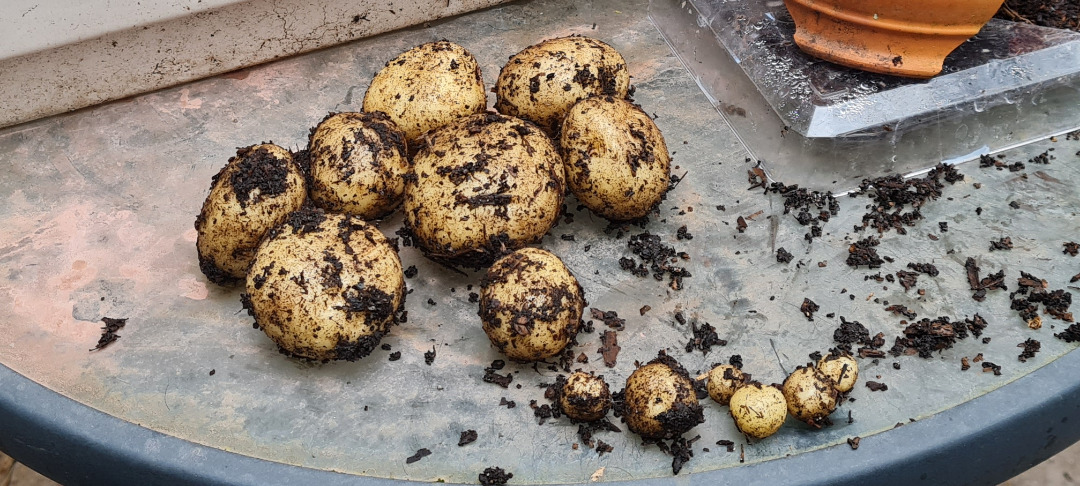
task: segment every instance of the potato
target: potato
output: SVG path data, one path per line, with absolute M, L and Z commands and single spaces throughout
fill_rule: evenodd
M 612 399 L 608 385 L 601 376 L 578 370 L 565 379 L 561 374 L 555 382 L 563 384 L 558 393 L 560 407 L 564 414 L 572 419 L 580 421 L 594 421 L 603 418 L 612 406 Z
M 235 157 L 213 177 L 210 191 L 195 222 L 198 235 L 196 244 L 200 268 L 210 281 L 219 284 L 233 283 L 245 276 L 258 245 L 267 232 L 284 221 L 288 214 L 300 208 L 306 200 L 307 189 L 302 173 L 289 151 L 272 144 L 261 144 L 238 149 Z
M 731 365 L 720 365 L 713 368 L 708 374 L 707 390 L 711 398 L 718 403 L 722 405 L 728 405 L 732 395 L 739 386 L 743 384 L 745 376 L 741 370 Z
M 383 112 L 403 131 L 409 144 L 416 142 L 423 133 L 448 123 L 458 118 L 482 112 L 487 108 L 487 100 L 480 68 L 475 58 L 464 47 L 444 40 L 421 45 L 406 51 L 387 63 L 373 78 L 364 96 L 363 111 L 368 113 Z
M 674 358 L 662 353 L 657 357 L 633 372 L 627 379 L 622 399 L 621 416 L 631 430 L 645 438 L 654 439 L 670 439 L 678 436 L 704 421 L 703 409 L 698 402 L 692 381 L 686 371 Z
M 614 48 L 598 40 L 580 36 L 572 36 L 553 39 L 528 47 L 511 57 L 500 73 L 495 88 L 497 100 L 495 106 L 500 113 L 526 119 L 538 125 L 551 135 L 556 137 L 568 110 L 577 102 L 595 94 L 626 98 L 629 87 L 629 73 L 624 59 Z
M 732 395 L 729 404 L 730 412 L 738 429 L 746 435 L 760 439 L 770 436 L 779 430 L 786 419 L 788 408 L 784 395 L 781 391 L 772 386 L 766 386 L 756 381 L 739 387 Z
M 611 97 L 594 97 L 583 100 L 572 107 L 563 124 L 560 141 L 571 192 L 587 207 L 603 217 L 617 221 L 637 219 L 645 216 L 658 205 L 670 186 L 670 157 L 662 134 L 650 118 L 638 107 L 625 100 Z
M 412 171 L 406 183 L 404 210 L 406 227 L 413 235 L 419 247 L 431 258 L 444 263 L 478 267 L 486 266 L 500 256 L 541 239 L 559 217 L 564 196 L 565 180 L 561 159 L 551 141 L 533 125 L 516 118 L 493 114 L 481 114 L 462 119 L 429 133 L 426 146 L 414 157 Z
M 328 115 L 313 129 L 309 138 L 308 150 L 311 178 L 310 196 L 316 205 L 328 211 L 352 214 L 366 220 L 383 217 L 397 207 L 403 199 L 405 174 L 409 171 L 404 136 L 384 113 L 333 113 Z
M 826 355 L 819 360 L 816 367 L 833 381 L 838 392 L 844 393 L 849 392 L 854 386 L 858 377 L 858 366 L 856 360 L 849 354 L 834 351 Z
M 353 361 L 368 355 L 395 322 L 405 299 L 405 286 L 402 268 L 396 251 L 379 230 L 354 216 L 324 213 L 316 209 L 303 209 L 290 215 L 285 223 L 271 231 L 259 247 L 247 278 L 243 302 L 257 325 L 288 355 L 322 361 L 338 359 Z
M 816 428 L 820 428 L 820 421 L 833 412 L 837 406 L 839 394 L 833 381 L 814 366 L 801 367 L 801 365 L 785 379 L 782 390 L 790 414 L 796 418 Z
M 503 257 L 491 266 L 483 279 L 479 308 L 483 328 L 493 345 L 510 358 L 519 361 L 538 361 L 557 355 L 572 341 L 578 332 L 585 303 L 583 290 L 569 269 L 554 255 L 544 250 L 532 248 L 523 248 Z

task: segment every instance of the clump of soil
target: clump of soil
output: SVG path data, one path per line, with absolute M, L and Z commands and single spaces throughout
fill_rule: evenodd
M 1037 352 L 1039 352 L 1041 348 L 1041 343 L 1033 339 L 1029 338 L 1016 346 L 1022 348 L 1022 352 L 1018 357 L 1019 361 L 1026 362 L 1028 358 L 1033 358 Z
M 1077 256 L 1080 251 L 1080 244 L 1073 242 L 1067 242 L 1063 244 L 1063 253 L 1072 256 Z
M 1014 247 L 1011 238 L 1007 236 L 999 239 L 995 241 L 991 241 L 989 249 L 990 251 L 1001 250 L 1010 250 Z
M 502 375 L 496 372 L 505 367 L 505 361 L 501 360 L 494 360 L 490 366 L 485 368 L 482 380 L 487 383 L 492 383 L 504 388 L 508 388 L 509 384 L 513 381 L 513 376 L 509 373 Z
M 476 441 L 478 437 L 477 431 L 472 429 L 461 432 L 458 444 L 459 447 L 467 445 L 472 443 Z
M 513 476 L 513 474 L 506 471 L 499 467 L 489 467 L 479 474 L 478 479 L 479 483 L 484 486 L 494 486 L 505 485 Z
M 1039 303 L 1043 305 L 1044 313 L 1056 319 L 1072 323 L 1073 317 L 1069 310 L 1072 299 L 1071 293 L 1067 292 L 1063 289 L 1047 291 L 1047 281 L 1025 272 L 1021 272 L 1021 276 L 1018 280 L 1018 289 L 1010 294 L 1011 308 L 1020 312 L 1020 317 L 1032 327 L 1036 328 L 1037 321 L 1041 321 L 1038 312 Z
M 673 247 L 662 244 L 660 236 L 645 232 L 630 237 L 628 245 L 634 255 L 641 259 L 640 263 L 631 258 L 624 257 L 619 260 L 620 267 L 639 277 L 644 277 L 650 274 L 658 281 L 662 281 L 666 275 L 670 277 L 669 286 L 674 290 L 680 290 L 683 285 L 683 279 L 691 276 L 690 272 L 683 267 L 674 264 L 681 259 L 686 259 L 690 257 L 684 252 L 677 252 Z
M 601 347 L 596 351 L 602 354 L 605 366 L 610 368 L 615 366 L 618 354 L 621 349 L 617 342 L 617 333 L 614 331 L 605 331 L 601 336 Z
M 117 332 L 126 325 L 127 318 L 115 318 L 103 317 L 100 321 L 106 325 L 100 329 L 103 331 L 95 347 L 89 350 L 94 351 L 102 349 L 113 343 L 121 337 Z
M 696 349 L 702 351 L 704 355 L 710 351 L 712 346 L 726 346 L 727 341 L 719 337 L 714 326 L 706 322 L 699 327 L 695 321 L 691 321 L 692 334 L 692 338 L 685 346 L 685 351 L 689 353 Z
M 1055 337 L 1064 341 L 1068 343 L 1076 342 L 1080 342 L 1080 323 L 1074 323 L 1065 330 L 1063 332 L 1054 334 Z
M 809 321 L 813 321 L 813 314 L 820 309 L 818 304 L 808 298 L 804 298 L 804 300 L 800 308 L 800 310 L 807 319 Z
M 889 353 L 894 356 L 918 354 L 922 358 L 928 359 L 932 357 L 935 351 L 941 351 L 952 347 L 958 339 L 965 339 L 969 334 L 978 337 L 987 326 L 986 320 L 977 314 L 963 321 L 952 321 L 947 317 L 943 316 L 932 319 L 924 318 L 917 322 L 909 325 L 903 331 L 904 337 L 896 337 L 894 344 Z
M 776 259 L 778 263 L 790 263 L 793 259 L 793 255 L 782 247 L 777 249 L 776 254 Z
M 861 265 L 866 265 L 871 269 L 880 267 L 884 261 L 878 254 L 874 247 L 878 246 L 881 242 L 876 238 L 872 236 L 858 241 L 849 246 L 849 254 L 846 260 L 846 264 L 856 268 Z
M 979 302 L 984 301 L 987 291 L 996 289 L 1007 290 L 1004 280 L 1004 272 L 1003 270 L 980 279 L 979 275 L 980 269 L 973 258 L 968 257 L 965 262 L 965 269 L 970 289 L 975 291 L 971 298 Z

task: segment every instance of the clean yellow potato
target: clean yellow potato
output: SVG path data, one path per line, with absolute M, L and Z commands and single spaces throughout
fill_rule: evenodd
M 835 354 L 830 353 L 821 358 L 817 364 L 817 368 L 834 382 L 836 390 L 842 393 L 848 392 L 852 390 L 858 379 L 858 365 L 855 359 L 849 354 Z
M 303 209 L 291 214 L 284 224 L 274 229 L 260 246 L 248 274 L 243 302 L 255 319 L 255 324 L 288 355 L 322 361 L 341 359 L 352 361 L 368 356 L 394 323 L 405 299 L 404 275 L 397 252 L 378 229 L 354 216 L 324 213 L 316 209 Z
M 820 427 L 819 421 L 833 412 L 837 407 L 839 394 L 833 381 L 814 366 L 798 367 L 785 379 L 782 390 L 790 414 L 796 418 L 814 427 Z
M 510 358 L 519 361 L 538 361 L 557 355 L 572 341 L 578 332 L 585 303 L 583 290 L 569 269 L 554 255 L 544 250 L 533 248 L 522 248 L 500 259 L 491 266 L 483 279 L 479 308 L 483 328 L 493 345 Z
M 563 412 L 572 419 L 580 421 L 594 421 L 603 418 L 612 407 L 612 399 L 608 385 L 603 378 L 592 373 L 587 373 L 579 370 L 574 372 L 565 380 L 559 394 L 559 405 Z
M 408 161 L 404 136 L 384 113 L 355 113 L 348 112 L 327 115 L 310 134 L 308 148 L 311 178 L 310 196 L 316 205 L 328 211 L 352 214 L 366 220 L 380 218 L 392 212 L 403 200 L 404 176 L 408 171 Z
M 368 113 L 383 112 L 403 131 L 410 146 L 420 139 L 421 134 L 464 116 L 483 112 L 488 105 L 480 68 L 475 58 L 463 47 L 448 41 L 438 41 L 417 46 L 399 55 L 387 63 L 373 78 L 363 100 L 363 111 Z
M 488 265 L 502 255 L 540 240 L 558 219 L 564 196 L 565 180 L 561 158 L 549 138 L 533 125 L 516 118 L 493 114 L 480 114 L 462 119 L 428 133 L 426 145 L 414 157 L 412 170 L 406 183 L 404 209 L 406 226 L 428 257 L 447 264 L 480 267 Z
M 711 398 L 718 403 L 722 405 L 728 405 L 732 395 L 738 387 L 742 385 L 744 381 L 744 375 L 741 370 L 731 365 L 720 365 L 713 368 L 708 374 L 707 390 Z
M 594 95 L 603 95 L 626 98 L 629 88 L 629 73 L 624 58 L 610 45 L 595 39 L 579 36 L 571 36 L 548 40 L 526 48 L 512 57 L 502 69 L 495 86 L 497 100 L 495 108 L 501 113 L 526 119 L 536 124 L 553 136 L 557 136 L 563 120 L 571 106 L 581 100 Z
M 219 284 L 228 284 L 244 278 L 259 243 L 269 230 L 284 221 L 288 214 L 300 208 L 306 200 L 307 191 L 303 175 L 289 151 L 272 144 L 261 144 L 238 149 L 235 157 L 213 177 L 210 191 L 195 222 L 198 235 L 196 244 L 200 268 L 210 281 Z
M 676 437 L 704 421 L 703 409 L 698 402 L 692 381 L 684 368 L 673 358 L 661 353 L 657 358 L 635 370 L 627 379 L 624 391 L 622 416 L 630 430 L 645 438 L 656 439 Z
M 560 141 L 571 192 L 590 210 L 610 220 L 621 221 L 644 217 L 658 205 L 670 187 L 670 157 L 662 134 L 653 121 L 638 107 L 625 100 L 612 97 L 592 97 L 573 105 L 563 124 Z
M 756 381 L 739 387 L 732 396 L 729 403 L 730 412 L 738 429 L 746 435 L 760 439 L 770 436 L 780 429 L 786 418 L 788 409 L 784 394 L 773 386 L 766 386 Z

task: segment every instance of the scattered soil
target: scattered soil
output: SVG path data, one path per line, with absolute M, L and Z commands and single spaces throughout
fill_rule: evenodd
M 596 308 L 590 308 L 590 314 L 593 319 L 602 321 L 606 325 L 611 328 L 620 331 L 625 329 L 625 319 L 619 318 L 617 312 L 613 311 L 602 311 Z
M 508 388 L 509 384 L 513 381 L 513 376 L 509 373 L 502 375 L 496 372 L 505 367 L 505 361 L 501 360 L 494 360 L 490 366 L 485 368 L 485 373 L 482 378 L 482 381 L 495 384 L 503 388 Z
M 727 452 L 734 452 L 735 447 L 735 443 L 730 440 L 723 439 L 716 442 L 716 445 L 726 447 Z
M 809 242 L 822 235 L 821 223 L 826 222 L 838 214 L 839 204 L 831 192 L 810 191 L 797 185 L 789 185 L 779 182 L 767 183 L 766 173 L 759 167 L 754 167 L 748 171 L 748 181 L 751 185 L 750 190 L 759 187 L 764 188 L 765 194 L 770 192 L 781 195 L 784 200 L 784 209 L 783 214 L 795 213 L 795 219 L 803 226 L 810 226 L 810 231 L 803 237 Z M 741 234 L 746 228 L 745 221 L 740 217 L 737 228 Z
M 100 321 L 106 325 L 100 329 L 103 331 L 95 347 L 89 350 L 92 351 L 103 349 L 122 337 L 115 333 L 126 325 L 127 318 L 115 318 L 103 317 Z
M 870 196 L 874 202 L 867 206 L 868 212 L 862 216 L 862 227 L 856 226 L 856 230 L 871 228 L 881 233 L 893 230 L 900 234 L 906 234 L 905 226 L 914 226 L 916 222 L 922 219 L 921 209 L 927 202 L 941 198 L 943 186 L 942 180 L 951 184 L 964 180 L 964 176 L 956 170 L 955 166 L 940 164 L 923 177 L 907 179 L 898 174 L 871 179 L 864 179 L 860 184 L 860 192 Z M 904 212 L 910 206 L 910 211 Z
M 1007 0 L 995 15 L 996 18 L 1034 24 L 1040 26 L 1080 31 L 1080 4 L 1074 0 Z
M 677 260 L 689 258 L 684 252 L 677 252 L 673 247 L 662 244 L 660 236 L 645 232 L 630 237 L 628 245 L 634 255 L 641 259 L 641 264 L 631 258 L 624 257 L 620 258 L 619 263 L 621 268 L 639 277 L 644 277 L 650 274 L 658 281 L 662 281 L 666 274 L 670 279 L 669 287 L 675 290 L 680 290 L 683 285 L 683 279 L 691 276 L 690 272 L 683 267 L 674 264 Z

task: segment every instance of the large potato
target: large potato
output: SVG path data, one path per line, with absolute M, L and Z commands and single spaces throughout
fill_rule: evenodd
M 373 78 L 364 96 L 363 112 L 385 112 L 404 133 L 410 145 L 425 132 L 446 124 L 458 118 L 481 112 L 487 107 L 487 101 L 480 68 L 475 58 L 461 46 L 445 40 L 421 45 L 406 51 L 387 63 Z
M 570 189 L 583 204 L 598 214 L 612 220 L 629 220 L 644 217 L 659 204 L 670 185 L 670 158 L 663 136 L 653 121 L 638 107 L 625 100 L 611 97 L 592 97 L 573 105 L 564 121 L 560 140 Z
M 315 209 L 304 209 L 291 214 L 285 224 L 274 229 L 259 247 L 246 281 L 244 305 L 255 318 L 255 323 L 288 355 L 317 360 L 343 359 L 352 361 L 368 355 L 396 321 L 397 313 L 404 304 L 405 290 L 403 271 L 396 251 L 378 229 L 353 216 L 325 213 Z
M 262 144 L 238 149 L 235 157 L 213 177 L 211 189 L 194 224 L 198 234 L 196 244 L 200 268 L 210 281 L 220 284 L 231 283 L 245 276 L 259 242 L 269 230 L 283 222 L 288 215 L 303 205 L 307 192 L 303 175 L 289 151 L 272 144 Z
M 623 394 L 623 403 L 621 413 L 630 430 L 645 438 L 656 439 L 667 439 L 676 437 L 704 421 L 703 409 L 699 403 L 691 380 L 685 369 L 673 358 L 661 353 L 658 357 L 637 369 L 628 377 Z
M 574 276 L 558 257 L 544 250 L 533 248 L 523 248 L 504 257 L 494 263 L 483 278 L 479 309 L 483 328 L 493 345 L 510 358 L 519 361 L 538 361 L 557 355 L 572 341 L 578 332 L 585 301 L 583 291 Z
M 604 95 L 626 98 L 629 87 L 629 73 L 624 59 L 614 48 L 598 40 L 580 36 L 553 39 L 528 47 L 510 58 L 500 72 L 495 89 L 497 99 L 495 108 L 501 113 L 526 119 L 535 123 L 553 136 L 557 135 L 566 113 L 576 102 L 594 95 Z
M 399 205 L 403 198 L 404 176 L 408 171 L 405 142 L 402 134 L 384 113 L 347 113 L 328 114 L 310 134 L 308 149 L 310 160 L 311 184 L 310 193 L 314 204 L 329 211 L 352 214 L 366 220 L 378 218 L 386 215 Z
M 564 198 L 565 179 L 561 159 L 549 138 L 533 125 L 516 118 L 493 114 L 481 114 L 462 119 L 429 133 L 426 146 L 414 157 L 412 171 L 406 183 L 404 208 L 406 225 L 428 257 L 445 263 L 479 267 L 487 265 L 500 256 L 540 240 L 556 221 Z

